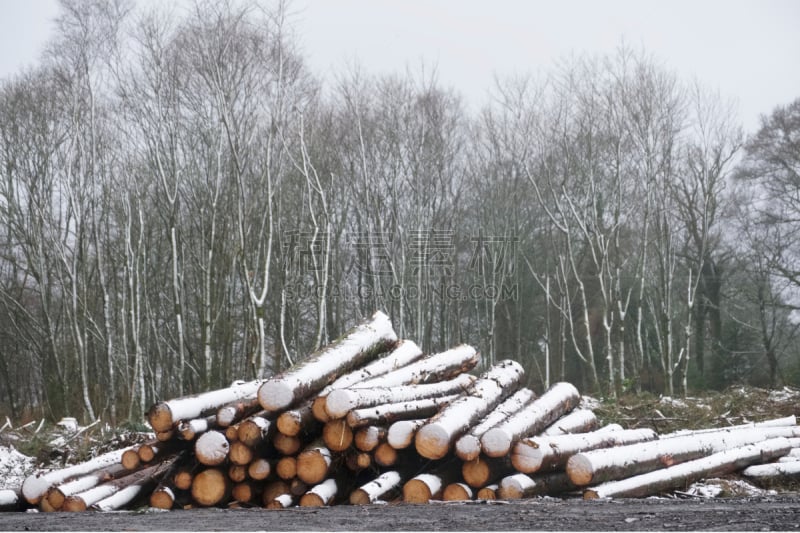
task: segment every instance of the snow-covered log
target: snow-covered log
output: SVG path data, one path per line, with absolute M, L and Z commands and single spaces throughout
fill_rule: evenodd
M 564 415 L 572 410 L 580 401 L 580 393 L 571 383 L 561 382 L 552 385 L 546 392 L 522 409 L 482 435 L 481 440 L 482 451 L 489 457 L 500 457 L 509 453 L 513 444 L 521 438 L 536 435 Z
M 214 430 L 202 434 L 195 442 L 194 449 L 197 460 L 202 464 L 208 466 L 214 466 L 222 464 L 228 457 L 230 449 L 230 444 L 223 433 Z
M 175 506 L 176 497 L 174 490 L 168 484 L 162 482 L 154 489 L 149 498 L 149 506 L 158 509 L 170 510 Z
M 660 435 L 661 440 L 662 439 L 711 433 L 742 429 L 751 429 L 765 427 L 788 427 L 797 426 L 795 414 L 790 416 L 767 420 L 759 422 L 754 422 L 718 428 L 708 428 L 693 430 L 679 430 L 671 433 Z
M 295 497 L 291 494 L 287 493 L 283 493 L 274 497 L 268 502 L 264 502 L 264 507 L 268 509 L 285 509 L 290 507 L 294 505 Z
M 463 344 L 443 352 L 430 355 L 381 376 L 360 382 L 355 386 L 359 388 L 388 387 L 416 384 L 432 383 L 453 378 L 460 374 L 468 372 L 474 368 L 479 362 L 479 355 L 474 347 Z
M 510 460 L 507 456 L 496 458 L 491 458 L 483 456 L 477 458 L 469 461 L 465 461 L 462 466 L 462 475 L 463 479 L 469 486 L 477 489 L 496 481 L 514 472 L 515 470 Z
M 187 441 L 191 441 L 198 437 L 198 436 L 215 427 L 216 423 L 216 415 L 209 415 L 211 416 L 181 421 L 178 423 L 177 432 L 180 439 Z
M 581 486 L 629 477 L 707 456 L 717 452 L 752 444 L 776 437 L 794 437 L 800 430 L 796 427 L 766 427 L 754 429 L 739 429 L 658 440 L 604 449 L 598 449 L 573 455 L 568 461 L 566 470 L 574 484 Z
M 433 416 L 441 409 L 459 397 L 459 395 L 450 395 L 406 402 L 394 403 L 350 411 L 345 419 L 351 428 L 358 428 L 370 425 L 381 425 L 390 424 L 398 420 L 424 418 Z
M 516 361 L 506 360 L 495 365 L 482 374 L 467 391 L 442 410 L 417 431 L 415 438 L 415 446 L 418 453 L 427 459 L 440 459 L 450 451 L 455 441 L 471 427 L 476 424 L 507 397 L 514 393 L 524 375 L 524 370 Z
M 598 425 L 598 421 L 594 412 L 588 409 L 576 409 L 568 414 L 560 418 L 541 432 L 541 435 L 548 436 L 553 436 L 569 434 L 584 433 L 594 431 Z
M 364 452 L 371 452 L 382 442 L 386 441 L 388 432 L 386 428 L 381 426 L 370 425 L 359 429 L 355 434 L 354 439 L 354 444 L 357 449 Z
M 228 404 L 251 398 L 257 393 L 264 380 L 256 380 L 248 382 L 237 382 L 227 388 L 179 398 L 157 403 L 153 405 L 148 413 L 148 419 L 155 432 L 166 432 L 172 429 L 179 421 L 198 418 L 215 414 L 218 409 Z
M 428 420 L 427 418 L 418 418 L 420 419 L 403 420 L 392 423 L 387 434 L 387 443 L 394 448 L 398 450 L 408 448 L 412 443 L 417 430 L 425 424 Z
M 620 424 L 615 423 L 611 423 L 603 426 L 594 431 L 598 432 L 602 432 L 621 431 L 624 429 Z
M 389 471 L 382 474 L 370 482 L 365 484 L 351 492 L 349 499 L 350 503 L 354 505 L 365 505 L 377 502 L 388 494 L 397 494 L 402 484 L 402 477 L 398 471 Z
M 322 390 L 313 401 L 312 408 L 314 415 L 320 422 L 326 422 L 331 418 L 327 415 L 326 408 L 327 396 L 331 391 L 353 386 L 361 382 L 381 376 L 406 366 L 422 357 L 423 351 L 411 340 L 400 340 L 392 351 L 359 369 L 353 371 L 339 378 Z
M 198 473 L 193 479 L 191 489 L 191 494 L 194 501 L 201 506 L 213 506 L 227 501 L 230 497 L 232 487 L 229 478 L 220 470 L 216 468 L 209 468 Z
M 796 459 L 790 462 L 781 462 L 755 465 L 745 468 L 741 474 L 751 478 L 761 484 L 768 485 L 775 483 L 785 483 L 787 480 L 800 481 L 800 460 Z
M 473 499 L 473 491 L 468 484 L 460 482 L 456 482 L 448 484 L 443 491 L 442 498 L 443 501 L 465 501 Z
M 20 494 L 17 490 L 11 489 L 0 489 L 0 511 L 12 511 L 20 509 L 22 506 L 22 499 Z
M 83 492 L 103 483 L 128 475 L 130 470 L 124 464 L 120 463 L 98 471 L 93 472 L 51 488 L 44 497 L 51 509 L 56 511 L 61 509 L 67 497 Z
M 309 485 L 315 485 L 323 481 L 328 475 L 332 460 L 331 451 L 319 442 L 311 444 L 302 452 L 297 456 L 297 477 Z
M 285 411 L 278 417 L 276 422 L 277 430 L 286 435 L 291 436 L 295 436 L 301 434 L 310 434 L 315 432 L 320 425 L 314 415 L 312 408 L 313 400 L 308 400 L 296 408 Z
M 273 422 L 262 416 L 258 415 L 254 415 L 239 423 L 237 431 L 237 440 L 251 447 L 255 447 L 265 440 L 273 429 L 274 425 Z
M 387 387 L 355 388 L 336 389 L 327 396 L 326 409 L 328 416 L 333 419 L 344 418 L 350 410 L 361 409 L 391 403 L 397 403 L 455 394 L 459 394 L 467 389 L 475 380 L 474 376 L 467 374 L 462 374 L 450 380 L 435 383 Z
M 223 406 L 217 410 L 215 419 L 216 425 L 222 428 L 226 428 L 239 421 L 258 412 L 261 408 L 256 394 L 236 402 Z
M 485 416 L 479 423 L 470 429 L 468 433 L 460 437 L 455 444 L 455 453 L 462 460 L 467 461 L 476 459 L 480 454 L 481 450 L 480 441 L 480 437 L 487 431 L 521 409 L 535 398 L 535 393 L 531 390 L 527 388 L 523 388 L 513 394 Z
M 557 469 L 565 467 L 570 457 L 578 453 L 601 448 L 607 448 L 654 440 L 658 438 L 657 434 L 651 429 L 635 429 L 610 432 L 594 432 L 553 436 L 535 437 L 524 439 L 516 444 L 512 449 L 511 458 L 514 467 L 521 473 L 529 474 L 540 470 L 544 471 Z
M 288 408 L 293 404 L 320 392 L 323 388 L 345 373 L 370 361 L 379 354 L 393 347 L 398 340 L 388 316 L 379 311 L 374 314 L 370 320 L 351 329 L 343 337 L 324 347 L 286 371 L 265 381 L 258 390 L 259 401 L 264 410 L 272 413 Z
M 27 477 L 24 481 L 21 490 L 23 496 L 28 503 L 36 505 L 50 488 L 55 485 L 60 484 L 69 479 L 85 475 L 120 463 L 123 453 L 134 446 L 112 451 L 85 462 L 62 469 L 46 472 L 40 472 Z
M 786 438 L 777 438 L 729 449 L 667 468 L 601 484 L 585 491 L 584 499 L 623 497 L 643 497 L 685 486 L 704 478 L 722 476 L 742 469 L 752 464 L 766 462 L 785 454 L 791 448 Z
M 455 462 L 450 462 L 449 464 L 443 465 L 428 473 L 420 474 L 412 478 L 403 485 L 403 501 L 407 503 L 426 503 L 431 500 L 441 500 L 444 488 L 451 483 L 459 481 L 460 473 L 460 469 Z
M 536 496 L 549 495 L 553 495 L 571 491 L 577 488 L 570 480 L 566 473 L 562 472 L 553 472 L 545 474 L 538 474 L 531 476 L 524 474 L 516 474 L 508 476 L 502 479 L 497 490 L 497 497 L 506 500 L 511 500 L 529 498 Z
M 349 448 L 353 441 L 354 437 L 353 431 L 345 419 L 335 419 L 324 424 L 322 436 L 326 446 L 333 452 L 341 452 Z
M 334 499 L 337 495 L 338 489 L 337 483 L 335 479 L 328 479 L 323 482 L 315 486 L 301 497 L 299 504 L 302 507 L 320 507 L 332 504 Z

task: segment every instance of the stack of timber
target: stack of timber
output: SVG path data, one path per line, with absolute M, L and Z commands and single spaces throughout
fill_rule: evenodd
M 580 407 L 581 393 L 570 383 L 556 383 L 539 395 L 526 387 L 523 366 L 512 360 L 499 361 L 479 373 L 480 356 L 472 346 L 462 345 L 428 356 L 411 340 L 398 340 L 388 317 L 379 311 L 369 319 L 283 373 L 263 380 L 236 383 L 228 388 L 157 403 L 147 414 L 156 438 L 144 444 L 110 452 L 81 464 L 29 476 L 18 490 L 0 490 L 0 510 L 18 510 L 34 506 L 43 511 L 68 511 L 129 509 L 144 505 L 164 509 L 216 506 L 280 509 L 295 506 L 361 505 L 382 502 L 424 503 L 433 500 L 514 499 L 548 495 L 581 495 L 585 498 L 640 497 L 682 488 L 705 477 L 737 472 L 756 480 L 799 475 L 800 430 L 794 417 L 720 429 L 680 432 L 660 436 L 651 429 L 625 429 L 615 424 L 600 427 L 594 412 Z

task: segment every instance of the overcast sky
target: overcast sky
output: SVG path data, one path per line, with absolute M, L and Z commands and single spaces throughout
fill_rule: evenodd
M 648 51 L 686 79 L 696 76 L 707 85 L 738 101 L 742 123 L 750 133 L 758 126 L 758 115 L 800 97 L 800 0 L 392 0 L 295 0 L 291 5 L 297 36 L 313 71 L 329 79 L 356 59 L 368 72 L 416 71 L 421 63 L 436 65 L 441 83 L 456 88 L 473 109 L 485 102 L 495 74 L 525 73 L 552 66 L 557 59 L 571 53 L 610 53 L 623 41 Z M 0 0 L 0 78 L 34 62 L 50 32 L 50 21 L 57 12 L 57 0 Z

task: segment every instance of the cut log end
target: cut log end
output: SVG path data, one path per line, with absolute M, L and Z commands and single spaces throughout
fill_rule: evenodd
M 586 501 L 587 500 L 599 499 L 599 496 L 596 490 L 590 489 L 584 490 L 583 497 Z
M 77 496 L 71 496 L 66 498 L 60 510 L 66 512 L 83 512 L 87 510 L 87 506 L 84 500 Z
M 63 505 L 66 497 L 61 489 L 57 488 L 53 488 L 48 492 L 43 501 L 44 504 L 45 500 L 53 510 L 57 510 L 61 509 Z
M 488 462 L 484 460 L 477 459 L 475 460 L 464 462 L 462 466 L 462 476 L 464 480 L 470 486 L 476 488 L 482 487 L 488 483 L 492 474 L 490 466 Z
M 483 453 L 490 457 L 501 457 L 507 455 L 511 449 L 513 436 L 501 428 L 493 428 L 486 432 L 481 438 L 481 444 Z
M 455 453 L 462 461 L 470 461 L 479 457 L 481 451 L 481 447 L 479 438 L 471 434 L 467 434 L 458 439 L 455 446 Z
M 258 481 L 266 479 L 270 474 L 272 470 L 272 465 L 266 458 L 256 458 L 248 467 L 248 474 L 251 479 Z
M 527 444 L 523 442 L 515 445 L 512 450 L 511 459 L 513 466 L 520 472 L 528 474 L 538 471 L 542 467 L 543 454 L 539 449 Z
M 451 483 L 443 490 L 443 501 L 457 501 L 472 500 L 472 491 L 469 486 L 468 486 L 463 483 Z
M 315 398 L 312 404 L 312 411 L 314 418 L 320 422 L 325 423 L 331 420 L 326 411 L 327 396 L 319 396 Z
M 278 432 L 273 438 L 272 443 L 276 450 L 284 456 L 294 455 L 299 451 L 302 446 L 302 442 L 301 439 L 295 436 L 288 436 Z
M 263 409 L 270 412 L 276 412 L 289 407 L 294 400 L 294 389 L 286 383 L 281 381 L 274 381 L 268 380 L 259 388 L 258 395 L 259 402 Z
M 289 456 L 280 459 L 276 465 L 276 473 L 279 478 L 289 481 L 296 477 L 297 473 L 297 461 L 295 457 Z
M 172 429 L 174 422 L 171 410 L 168 404 L 164 402 L 153 404 L 148 414 L 148 419 L 151 426 L 156 433 L 165 432 Z
M 591 461 L 587 459 L 581 454 L 576 454 L 569 458 L 567 465 L 566 470 L 571 482 L 578 486 L 583 486 L 588 485 L 591 483 L 593 476 L 592 466 Z
M 440 459 L 446 456 L 449 451 L 450 445 L 450 435 L 447 430 L 436 423 L 431 423 L 422 427 L 417 433 L 415 439 L 415 446 L 418 453 L 422 456 L 428 459 Z
M 188 469 L 181 469 L 175 474 L 173 478 L 173 482 L 176 488 L 182 490 L 188 490 L 191 488 L 193 479 L 193 473 Z
M 308 492 L 301 497 L 299 504 L 302 507 L 322 507 L 326 505 L 322 497 L 312 492 Z
M 435 495 L 428 483 L 418 477 L 410 480 L 403 485 L 403 501 L 409 503 L 428 503 Z
M 392 466 L 398 462 L 398 451 L 387 443 L 382 443 L 374 450 L 374 459 L 377 464 L 384 467 Z
M 228 488 L 228 482 L 225 475 L 217 469 L 209 469 L 201 472 L 195 476 L 192 482 L 191 493 L 195 502 L 204 506 L 212 506 L 220 503 L 225 499 Z
M 173 508 L 175 501 L 175 497 L 173 491 L 167 487 L 163 487 L 163 488 L 156 490 L 150 495 L 149 502 L 150 506 L 159 509 L 169 510 Z
M 351 505 L 367 505 L 371 503 L 370 498 L 367 492 L 361 489 L 357 489 L 350 493 L 349 501 Z
M 337 452 L 341 452 L 349 448 L 353 441 L 354 437 L 352 429 L 347 424 L 345 419 L 337 419 L 326 423 L 323 429 L 323 439 L 327 447 L 332 451 Z
M 317 449 L 307 450 L 299 454 L 297 460 L 297 475 L 301 480 L 310 485 L 314 485 L 319 483 L 324 480 L 327 475 L 331 461 L 330 452 L 326 449 Z
M 299 434 L 302 428 L 302 421 L 301 417 L 297 411 L 286 411 L 279 416 L 276 422 L 278 431 L 288 436 L 295 436 Z
M 209 431 L 201 435 L 195 442 L 195 454 L 199 462 L 207 466 L 213 466 L 220 465 L 229 456 L 230 445 L 224 434 L 217 431 Z
M 486 487 L 481 488 L 477 493 L 476 498 L 480 500 L 496 500 L 498 487 L 495 483 Z
M 228 475 L 231 480 L 235 483 L 239 483 L 245 481 L 247 478 L 247 467 L 245 466 L 233 464 L 229 467 L 228 471 Z
M 134 470 L 140 465 L 141 461 L 140 457 L 136 450 L 130 449 L 125 451 L 122 455 L 121 462 L 122 466 L 127 470 Z

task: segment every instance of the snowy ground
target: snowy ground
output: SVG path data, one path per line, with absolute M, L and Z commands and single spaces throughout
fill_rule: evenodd
M 35 470 L 35 462 L 34 458 L 23 455 L 14 448 L 0 445 L 0 489 L 15 489 L 20 487 L 24 478 Z

